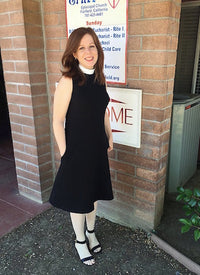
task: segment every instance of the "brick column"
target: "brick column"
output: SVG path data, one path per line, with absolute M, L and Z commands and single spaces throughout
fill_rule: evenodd
M 41 6 L 41 1 L 33 0 L 19 0 L 13 1 L 5 1 L 0 3 L 0 18 L 3 23 L 0 28 L 2 55 L 4 73 L 11 126 L 18 184 L 19 192 L 23 195 L 41 203 L 47 200 L 52 184 L 53 175 L 52 168 L 51 133 L 50 127 L 49 108 L 47 86 L 43 34 Z
M 114 149 L 110 156 L 110 161 L 115 197 L 114 203 L 101 203 L 102 210 L 101 214 L 109 216 L 112 219 L 119 222 L 133 227 L 138 226 L 153 228 L 158 224 L 162 215 L 165 190 L 165 185 L 169 139 L 170 129 L 171 109 L 173 94 L 173 88 L 175 72 L 176 56 L 179 26 L 180 10 L 181 1 L 161 1 L 129 0 L 128 35 L 128 88 L 141 88 L 143 92 L 142 115 L 142 143 L 140 149 L 115 144 Z

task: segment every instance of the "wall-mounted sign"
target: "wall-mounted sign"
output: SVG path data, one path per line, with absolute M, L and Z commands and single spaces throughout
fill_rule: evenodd
M 110 101 L 108 105 L 107 110 L 110 119 L 113 136 L 113 141 L 117 143 L 139 148 L 141 143 L 141 117 L 142 95 L 142 90 L 119 88 L 114 88 L 108 87 L 107 90 L 110 97 Z
M 98 36 L 104 51 L 105 58 L 104 67 L 104 73 L 106 77 L 106 81 L 109 83 L 126 84 L 126 66 L 127 32 L 127 22 L 128 0 L 66 0 L 67 35 L 69 36 L 72 31 L 77 28 L 82 26 L 85 27 L 92 27 Z

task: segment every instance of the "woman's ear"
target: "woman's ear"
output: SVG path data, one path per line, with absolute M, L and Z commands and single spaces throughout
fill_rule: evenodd
M 74 58 L 77 59 L 76 54 L 77 53 L 73 53 Z

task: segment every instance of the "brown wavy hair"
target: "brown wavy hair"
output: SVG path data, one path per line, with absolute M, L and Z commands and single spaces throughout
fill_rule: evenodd
M 98 52 L 98 57 L 97 62 L 94 67 L 95 71 L 95 80 L 99 82 L 100 84 L 104 85 L 105 83 L 105 77 L 103 72 L 104 60 L 104 53 L 98 38 L 96 34 L 92 28 L 88 27 L 89 28 L 81 27 L 76 29 L 70 34 L 70 35 L 66 45 L 66 48 L 62 57 L 62 63 L 63 69 L 61 70 L 62 74 L 62 75 L 73 78 L 78 79 L 79 83 L 79 85 L 83 85 L 85 83 L 86 79 L 84 74 L 80 69 L 78 65 L 78 60 L 75 59 L 73 55 L 77 50 L 84 35 L 88 34 L 92 36 Z

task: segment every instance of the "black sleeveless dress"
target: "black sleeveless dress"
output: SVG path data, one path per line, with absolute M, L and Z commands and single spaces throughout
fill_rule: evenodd
M 66 150 L 61 159 L 61 163 L 55 179 L 54 185 L 49 200 L 52 205 L 58 208 L 75 213 L 88 213 L 94 210 L 94 202 L 98 200 L 112 200 L 113 198 L 107 153 L 108 141 L 105 131 L 104 120 L 105 111 L 109 101 L 109 97 L 106 91 L 105 85 L 100 85 L 96 82 L 94 82 L 94 74 L 92 75 L 86 75 L 86 82 L 83 86 L 79 86 L 77 81 L 73 79 L 73 89 L 71 99 L 66 116 L 65 128 L 66 144 Z

